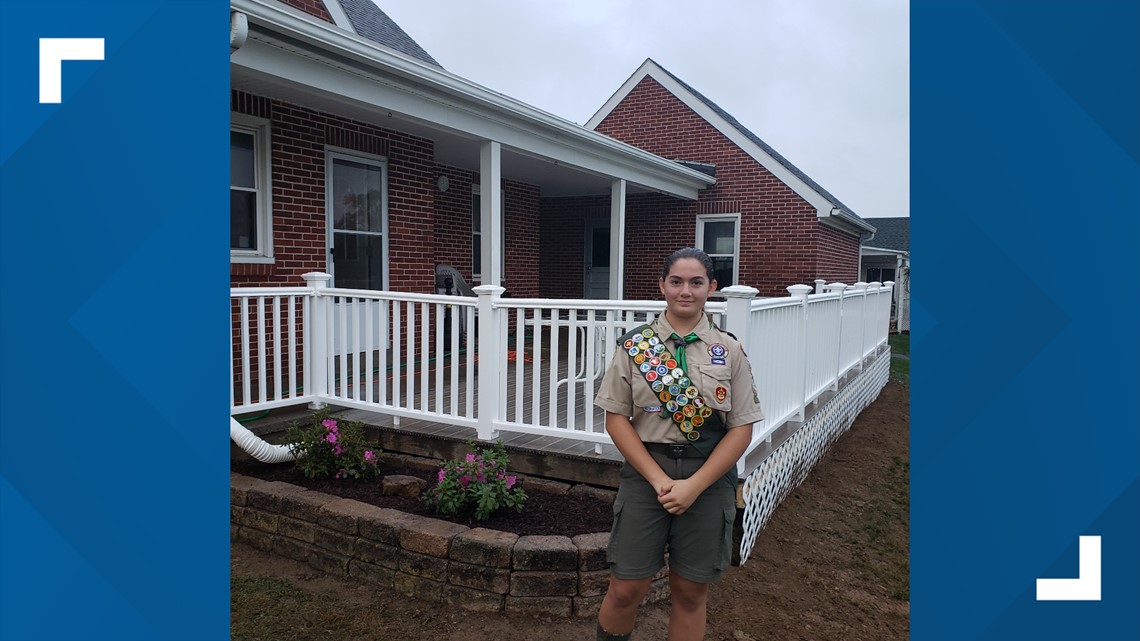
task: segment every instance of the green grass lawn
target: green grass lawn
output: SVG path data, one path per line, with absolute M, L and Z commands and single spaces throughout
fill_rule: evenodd
M 888 342 L 891 348 L 892 356 L 890 366 L 890 378 L 903 384 L 909 386 L 909 368 L 910 362 L 909 357 L 910 353 L 909 346 L 909 334 L 890 334 L 888 337 Z M 895 355 L 907 356 L 909 358 L 899 358 Z

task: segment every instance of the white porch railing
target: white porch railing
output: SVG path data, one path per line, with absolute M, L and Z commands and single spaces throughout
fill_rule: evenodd
M 600 445 L 611 442 L 593 408 L 593 396 L 608 363 L 617 353 L 615 339 L 631 328 L 654 319 L 665 308 L 662 302 L 502 298 L 502 287 L 478 287 L 477 298 L 330 288 L 328 274 L 306 273 L 307 288 L 233 288 L 232 415 L 302 403 L 327 403 L 472 428 L 479 439 L 493 439 L 502 431 L 575 439 Z M 789 420 L 804 420 L 805 408 L 827 390 L 838 389 L 839 381 L 887 341 L 892 283 L 825 284 L 816 280 L 816 295 L 805 285 L 790 286 L 788 297 L 756 299 L 757 290 L 742 285 L 724 289 L 725 300 L 705 305 L 719 323 L 743 342 L 752 366 L 765 419 L 754 426 L 751 452 Z

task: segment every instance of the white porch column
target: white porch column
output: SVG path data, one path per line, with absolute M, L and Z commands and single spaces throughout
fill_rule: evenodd
M 624 276 L 624 242 L 626 187 L 626 181 L 622 179 L 614 179 L 611 185 L 611 219 L 610 252 L 609 299 L 614 300 L 623 300 L 624 296 L 623 288 Z
M 482 285 L 472 289 L 478 297 L 477 377 L 478 395 L 477 437 L 484 441 L 489 441 L 497 437 L 493 421 L 503 418 L 502 413 L 505 409 L 500 403 L 500 396 L 506 369 L 506 346 L 500 342 L 501 312 L 494 305 L 505 290 L 501 286 L 491 285 Z
M 332 278 L 331 274 L 320 272 L 309 272 L 302 275 L 311 290 L 308 309 L 307 326 L 304 326 L 304 388 L 307 392 L 311 389 L 317 398 L 308 405 L 310 409 L 322 409 L 326 404 L 321 400 L 328 395 L 330 360 L 328 353 L 329 329 L 327 325 L 329 298 L 322 295 L 322 290 L 328 286 Z
M 484 141 L 481 146 L 480 155 L 481 249 L 481 263 L 482 285 L 502 286 L 503 277 L 503 234 L 501 178 L 501 143 L 494 141 Z

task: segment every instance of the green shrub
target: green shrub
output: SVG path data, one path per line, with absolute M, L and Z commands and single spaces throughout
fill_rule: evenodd
M 290 449 L 297 457 L 296 464 L 308 478 L 373 478 L 380 474 L 379 458 L 382 450 L 369 444 L 366 439 L 362 422 L 332 419 L 326 409 L 313 415 L 311 424 L 304 426 L 294 423 L 287 432 L 287 443 Z
M 423 500 L 426 505 L 443 514 L 473 513 L 475 519 L 480 521 L 488 519 L 492 513 L 501 508 L 510 508 L 522 512 L 527 496 L 518 484 L 517 477 L 507 473 L 508 457 L 501 441 L 496 443 L 494 448 L 482 448 L 473 453 L 467 453 L 463 460 L 448 460 L 439 471 L 437 485 L 424 493 Z M 468 446 L 474 448 L 474 441 L 468 441 Z

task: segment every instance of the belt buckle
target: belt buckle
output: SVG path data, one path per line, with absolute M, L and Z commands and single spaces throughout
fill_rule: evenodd
M 688 446 L 685 444 L 669 444 L 669 448 L 668 457 L 675 459 L 684 458 Z

